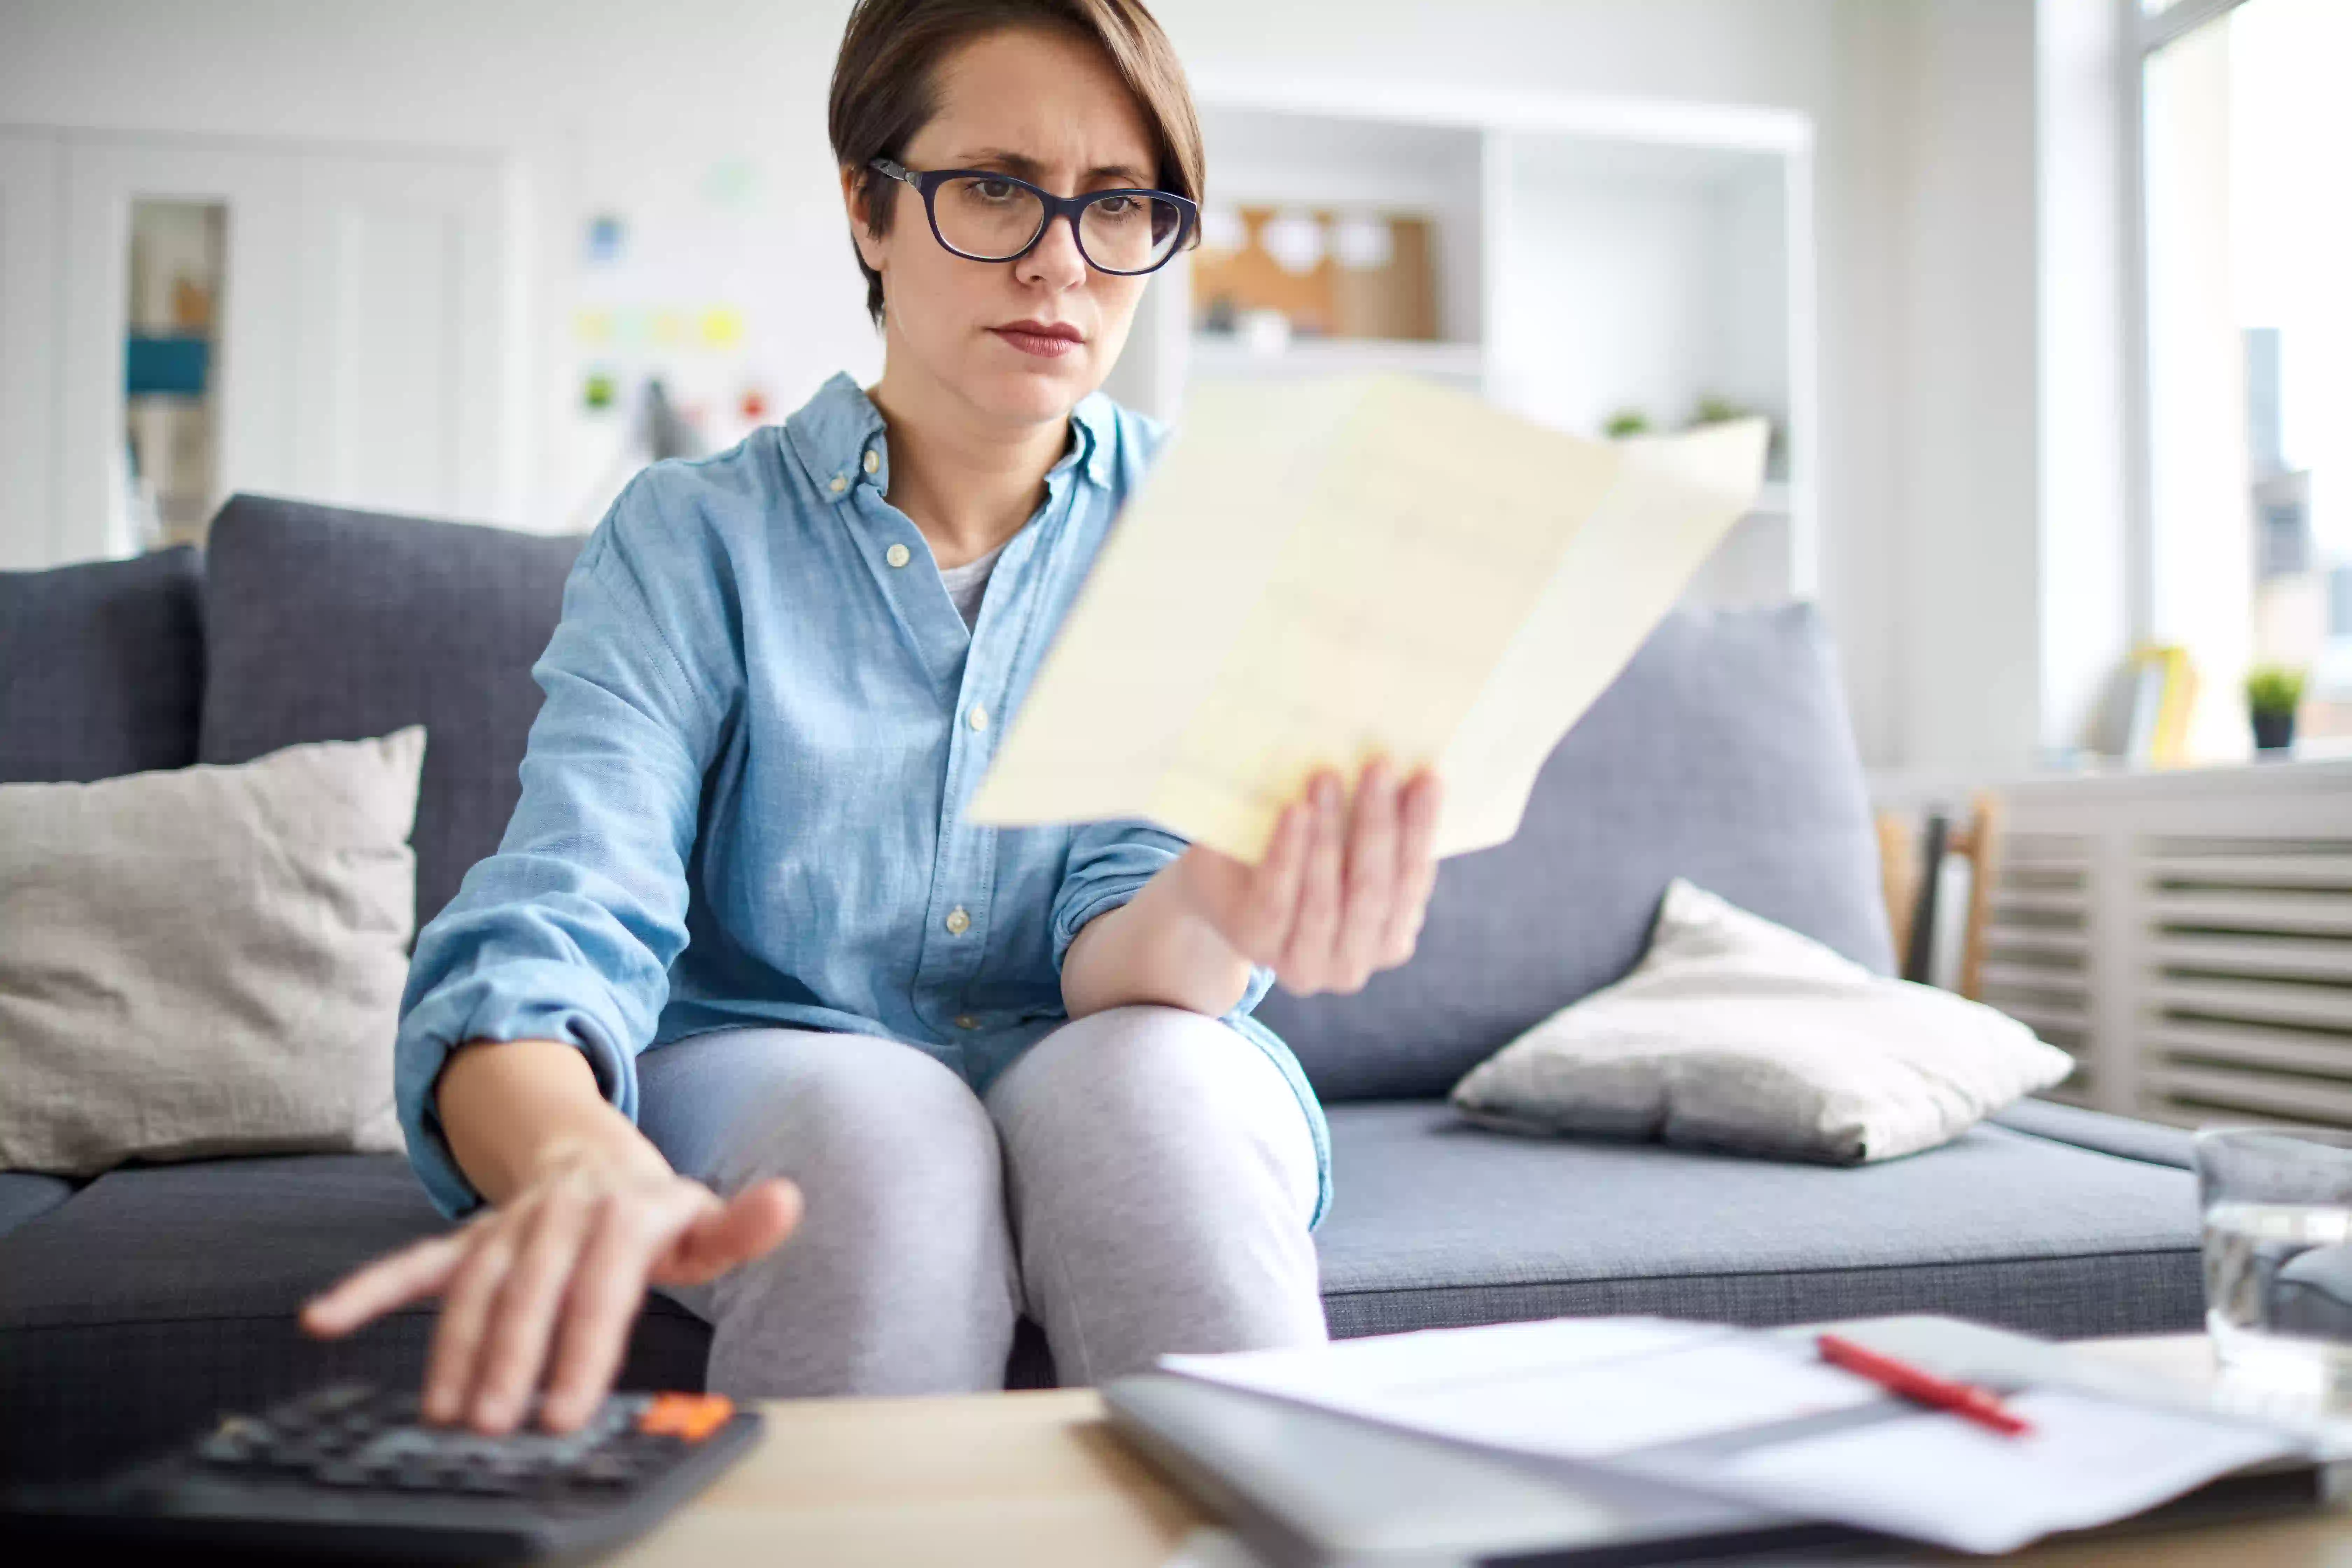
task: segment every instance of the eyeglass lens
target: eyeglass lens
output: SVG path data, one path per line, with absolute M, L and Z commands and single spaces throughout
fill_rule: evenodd
M 952 248 L 978 259 L 1003 260 L 1021 253 L 1038 234 L 1045 214 L 1037 193 L 1010 181 L 982 177 L 961 177 L 942 182 L 934 193 L 933 212 L 940 237 Z M 1138 272 L 1156 267 L 1167 258 L 1181 234 L 1181 211 L 1172 201 L 1124 194 L 1091 203 L 1081 213 L 1078 239 L 1081 251 L 1091 264 L 1106 271 Z

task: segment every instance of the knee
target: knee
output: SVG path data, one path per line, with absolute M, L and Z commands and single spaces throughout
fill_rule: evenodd
M 786 1177 L 803 1188 L 811 1224 L 875 1230 L 935 1224 L 963 1209 L 983 1215 L 999 1202 L 1002 1159 L 994 1129 L 981 1101 L 951 1069 L 912 1047 L 877 1037 L 844 1035 L 802 1055 L 791 1070 L 771 1076 L 742 1095 L 730 1112 L 736 1129 L 729 1142 L 740 1153 L 727 1177 L 730 1187 L 769 1174 Z
M 1110 1167 L 1182 1187 L 1223 1187 L 1240 1170 L 1285 1173 L 1313 1163 L 1311 1133 L 1289 1083 L 1256 1045 L 1215 1018 L 1180 1008 L 1136 1004 L 1087 1016 L 1054 1032 L 1013 1066 L 988 1097 L 1016 1172 L 1045 1163 Z
M 1161 1005 L 1134 1004 L 1102 1010 L 1069 1023 L 1037 1043 L 1013 1068 L 1056 1098 L 1080 1100 L 1105 1116 L 1144 1119 L 1165 1114 L 1171 1104 L 1197 1103 L 1224 1092 L 1238 1060 L 1257 1054 L 1256 1047 L 1221 1021 L 1200 1013 Z

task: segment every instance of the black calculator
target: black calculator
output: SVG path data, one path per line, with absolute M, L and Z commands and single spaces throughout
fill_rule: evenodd
M 334 1562 L 478 1563 L 572 1561 L 595 1554 L 644 1532 L 709 1483 L 757 1442 L 762 1417 L 717 1394 L 614 1394 L 576 1431 L 555 1435 L 537 1428 L 537 1399 L 515 1431 L 497 1436 L 420 1422 L 417 1395 L 352 1382 L 323 1387 L 257 1415 L 231 1415 L 193 1443 L 94 1482 L 0 1491 L 0 1541 L 63 1549 L 107 1545 L 165 1547 L 199 1557 Z

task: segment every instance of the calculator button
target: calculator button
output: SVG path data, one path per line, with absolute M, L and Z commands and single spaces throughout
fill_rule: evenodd
M 232 1466 L 247 1464 L 255 1457 L 256 1447 L 252 1440 L 240 1432 L 224 1431 L 208 1436 L 198 1444 L 195 1450 L 198 1458 L 207 1463 Z
M 699 1442 L 726 1423 L 734 1411 L 731 1402 L 723 1395 L 677 1394 L 660 1394 L 639 1417 L 638 1429 L 644 1433 L 677 1436 L 688 1443 Z
M 374 1479 L 366 1468 L 346 1461 L 334 1461 L 320 1465 L 310 1471 L 311 1479 L 321 1484 L 333 1487 L 359 1487 L 368 1485 Z
M 583 1460 L 572 1472 L 575 1483 L 590 1487 L 616 1489 L 625 1487 L 636 1477 L 636 1467 L 615 1455 L 596 1455 Z

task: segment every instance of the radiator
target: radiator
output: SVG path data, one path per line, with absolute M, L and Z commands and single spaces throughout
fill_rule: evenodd
M 2053 1097 L 2179 1124 L 2224 1121 L 2297 1121 L 2352 1126 L 2352 763 L 2327 762 L 2189 770 L 2132 776 L 2042 779 L 2002 786 L 2010 826 L 1993 888 L 1983 981 L 1984 998 L 2074 1056 L 2078 1068 Z

